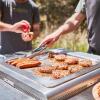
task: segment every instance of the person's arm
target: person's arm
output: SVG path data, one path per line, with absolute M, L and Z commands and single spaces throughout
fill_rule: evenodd
M 66 34 L 75 30 L 85 18 L 85 15 L 84 14 L 80 12 L 81 13 L 75 13 L 62 25 L 55 31 L 51 34 L 46 37 L 40 44 L 40 46 L 45 45 L 51 45 L 52 44 L 59 39 L 59 38 L 62 34 L 66 33 Z
M 12 29 L 12 25 L 1 22 L 0 23 L 0 31 L 10 31 Z
M 26 25 L 27 24 L 29 29 L 27 29 L 28 33 L 30 30 L 30 25 L 27 21 L 23 20 L 23 21 L 18 22 L 14 24 L 13 25 L 1 22 L 0 23 L 0 30 L 1 32 L 6 31 L 14 32 L 19 33 L 25 33 L 23 29 L 23 25 Z
M 66 34 L 73 31 L 77 28 L 78 28 L 81 22 L 85 19 L 85 15 L 81 13 L 74 13 L 67 21 L 56 30 L 53 34 L 60 35 L 66 33 Z

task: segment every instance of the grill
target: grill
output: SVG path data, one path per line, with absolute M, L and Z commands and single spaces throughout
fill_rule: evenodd
M 33 71 L 31 70 L 33 69 L 20 69 L 13 67 L 10 65 L 4 62 L 3 61 L 0 65 L 0 78 L 15 88 L 16 88 L 25 93 L 31 96 L 31 97 L 35 97 L 38 100 L 65 100 L 76 94 L 89 87 L 95 83 L 99 81 L 100 81 L 100 58 L 99 56 L 86 53 L 78 52 L 69 52 L 66 54 L 73 56 L 79 57 L 80 58 L 84 58 L 91 59 L 94 64 L 94 65 L 86 69 L 83 69 L 78 72 L 75 73 L 57 80 L 52 79 L 45 77 L 41 77 L 35 76 Z M 44 60 L 45 62 L 46 56 L 47 55 L 43 56 L 43 55 L 39 57 L 40 60 Z M 15 58 L 20 56 L 13 55 L 9 58 L 8 56 L 7 60 L 10 59 Z

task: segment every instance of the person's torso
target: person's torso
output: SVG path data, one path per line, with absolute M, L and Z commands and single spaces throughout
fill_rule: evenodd
M 100 38 L 99 40 L 100 36 L 100 0 L 85 0 L 86 13 L 88 26 L 89 37 L 88 38 L 90 47 L 92 47 L 98 52 L 100 52 Z
M 16 3 L 16 5 L 12 5 L 12 17 L 11 15 L 10 8 L 8 5 L 7 7 L 5 3 L 2 3 L 4 4 L 2 10 L 2 15 L 1 20 L 6 23 L 13 24 L 17 22 L 23 20 L 27 20 L 32 26 L 33 20 L 33 9 L 29 2 L 27 0 L 27 2 L 22 4 L 20 3 Z M 21 34 L 18 34 L 10 32 L 2 32 L 1 35 L 1 50 L 0 52 L 3 53 L 10 53 L 18 51 L 27 50 L 33 49 L 32 48 L 31 42 L 24 42 L 21 37 Z

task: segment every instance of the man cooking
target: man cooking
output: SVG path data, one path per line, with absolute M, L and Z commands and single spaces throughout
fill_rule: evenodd
M 62 25 L 55 31 L 44 39 L 41 43 L 40 45 L 48 45 L 48 46 L 53 44 L 54 42 L 58 40 L 60 36 L 66 33 L 68 33 L 74 31 L 78 26 L 79 28 L 80 23 L 82 23 L 85 18 L 87 19 L 88 29 L 88 39 L 89 47 L 88 52 L 91 53 L 98 54 L 99 56 L 100 52 L 100 38 L 99 40 L 100 36 L 100 11 L 99 13 L 100 9 L 100 0 L 80 0 L 75 10 L 75 13 Z

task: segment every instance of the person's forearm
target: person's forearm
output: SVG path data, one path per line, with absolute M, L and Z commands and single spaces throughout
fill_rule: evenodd
M 73 31 L 75 28 L 76 27 L 72 24 L 70 23 L 72 22 L 67 22 L 69 23 L 66 23 L 60 26 L 54 33 L 55 34 L 59 34 L 59 35 L 63 34 L 67 33 L 66 34 Z
M 17 22 L 13 24 L 13 25 L 2 22 L 0 22 L 0 30 L 1 32 L 6 31 L 8 31 L 18 33 L 23 33 L 27 34 L 25 33 L 30 31 L 30 26 L 29 22 L 25 21 L 27 20 L 23 20 L 18 22 Z
M 71 18 L 70 18 L 61 26 L 54 32 L 54 34 L 58 34 L 61 35 L 62 34 L 71 32 L 75 30 L 80 24 L 84 19 L 86 17 L 80 14 L 75 13 Z
M 12 25 L 1 22 L 0 23 L 0 31 L 12 31 Z

